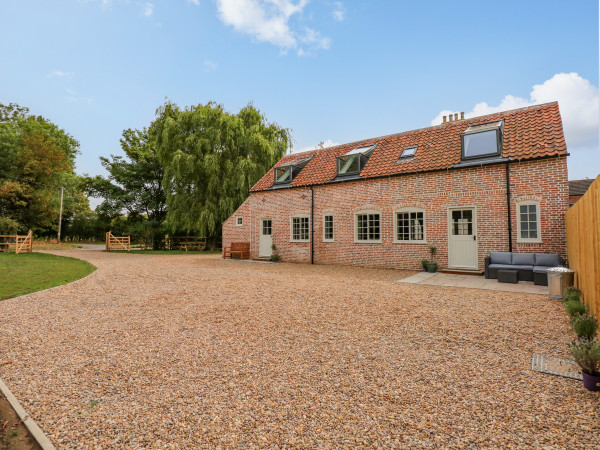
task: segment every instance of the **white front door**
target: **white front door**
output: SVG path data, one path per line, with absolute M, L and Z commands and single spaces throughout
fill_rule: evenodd
M 448 216 L 448 261 L 449 267 L 457 268 L 478 269 L 477 244 L 477 234 L 476 213 L 475 208 L 450 208 Z
M 272 242 L 272 219 L 261 219 L 260 233 L 259 246 L 259 257 L 270 257 L 272 253 L 272 248 L 271 250 Z

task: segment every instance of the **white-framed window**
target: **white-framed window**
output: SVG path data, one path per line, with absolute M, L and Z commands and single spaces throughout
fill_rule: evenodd
M 323 217 L 323 242 L 334 242 L 334 214 L 325 214 Z
M 243 226 L 243 217 L 237 217 L 236 220 L 236 226 Z
M 308 215 L 297 215 L 291 217 L 291 242 L 306 242 L 310 240 L 310 220 Z
M 425 212 L 422 208 L 407 207 L 395 211 L 394 213 L 395 227 L 394 242 L 399 243 L 425 243 Z
M 371 210 L 366 210 L 355 213 L 355 242 L 374 243 L 381 243 L 381 214 L 379 211 Z
M 528 243 L 541 243 L 540 205 L 538 201 L 530 200 L 517 202 L 517 242 Z

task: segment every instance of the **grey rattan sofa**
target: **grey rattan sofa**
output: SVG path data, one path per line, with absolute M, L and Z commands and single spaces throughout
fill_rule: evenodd
M 565 264 L 561 259 L 559 254 L 528 253 L 500 252 L 491 252 L 489 257 L 485 257 L 485 278 L 494 279 L 498 279 L 498 270 L 503 269 L 516 270 L 518 273 L 518 281 L 534 281 L 534 284 L 541 285 L 547 285 L 547 269 Z

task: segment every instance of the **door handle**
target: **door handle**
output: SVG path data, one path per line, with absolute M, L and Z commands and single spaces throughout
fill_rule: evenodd
M 475 236 L 474 234 L 473 239 L 476 240 L 476 235 Z

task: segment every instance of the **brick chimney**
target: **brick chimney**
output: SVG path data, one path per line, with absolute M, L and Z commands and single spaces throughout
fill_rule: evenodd
M 460 120 L 464 120 L 464 112 L 461 112 L 460 115 L 460 119 L 458 113 L 450 114 L 447 116 L 443 116 L 443 120 L 442 124 L 444 123 L 451 122 L 455 122 Z

